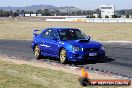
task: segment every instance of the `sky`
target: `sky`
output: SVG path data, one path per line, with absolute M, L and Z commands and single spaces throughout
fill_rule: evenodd
M 114 4 L 117 10 L 118 9 L 132 9 L 132 0 L 0 0 L 0 7 L 12 6 L 15 7 L 21 7 L 33 5 L 53 5 L 58 7 L 67 6 L 74 6 L 81 9 L 87 9 L 85 10 L 90 9 L 94 9 L 99 8 L 100 5 L 107 4 Z

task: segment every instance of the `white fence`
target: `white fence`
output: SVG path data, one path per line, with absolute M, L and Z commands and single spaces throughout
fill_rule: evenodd
M 87 19 L 87 22 L 106 22 L 104 23 L 111 22 L 109 23 L 115 22 L 113 23 L 122 22 L 132 22 L 132 18 L 102 18 L 98 19 L 96 18 L 94 19 L 90 18 L 92 19 Z
M 68 18 L 64 19 L 46 19 L 46 21 L 64 21 L 77 22 L 98 22 L 101 23 L 99 22 L 109 23 L 107 22 L 111 23 L 124 22 L 132 22 L 132 18 Z
M 32 16 L 29 14 L 25 14 L 25 16 L 30 17 L 28 16 Z
M 37 16 L 37 14 L 31 14 L 31 16 Z

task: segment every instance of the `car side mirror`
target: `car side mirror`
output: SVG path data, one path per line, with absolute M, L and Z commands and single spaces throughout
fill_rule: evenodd
M 35 36 L 39 35 L 36 33 L 41 30 L 34 30 L 33 33 L 34 37 Z
M 37 32 L 33 32 L 33 35 L 35 36 L 39 35 L 35 33 Z
M 92 39 L 91 38 L 91 36 L 88 36 L 88 40 Z

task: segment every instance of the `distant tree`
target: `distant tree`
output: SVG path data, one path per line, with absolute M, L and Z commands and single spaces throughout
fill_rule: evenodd
M 92 16 L 92 18 L 97 18 L 94 16 Z
M 0 10 L 0 17 L 9 17 L 9 12 L 8 11 Z
M 76 14 L 74 10 L 72 13 L 72 16 L 75 16 Z
M 42 10 L 40 9 L 35 12 L 38 14 L 42 14 Z
M 66 13 L 68 17 L 69 16 L 71 15 L 71 10 L 67 10 L 69 9 L 65 10 L 68 12 Z
M 81 13 L 81 10 L 78 10 L 77 13 L 77 15 L 81 15 L 82 11 Z
M 25 14 L 25 11 L 23 10 L 20 11 L 21 14 Z
M 101 18 L 101 11 L 98 7 L 98 9 L 95 9 L 95 13 L 98 14 L 98 18 Z
M 14 16 L 14 12 L 11 10 L 10 9 L 9 14 L 12 18 Z
M 29 11 L 30 15 L 31 14 L 35 13 L 33 11 Z
M 19 13 L 18 12 L 14 12 L 13 16 L 15 17 L 19 16 Z
M 87 10 L 86 13 L 86 15 L 92 15 L 93 13 L 91 10 Z
M 0 10 L 0 17 L 4 16 L 3 15 L 3 10 Z
M 125 10 L 121 10 L 120 9 L 119 14 L 125 15 L 126 13 L 126 11 Z
M 42 13 L 43 16 L 51 16 L 51 14 L 49 10 L 50 9 L 44 9 Z
M 57 16 L 61 15 L 60 14 L 60 11 L 59 10 L 55 10 L 56 17 Z
M 8 11 L 4 11 L 5 17 L 9 17 L 10 15 Z
M 108 14 L 107 16 L 106 14 L 105 18 L 109 18 Z
M 69 16 L 69 10 L 66 10 L 66 15 Z M 60 13 L 61 15 L 61 12 Z
M 89 15 L 85 18 L 95 18 L 95 16 L 91 15 Z
M 132 11 L 131 10 L 130 15 L 132 15 Z
M 126 18 L 129 18 L 129 14 L 126 14 Z
M 53 16 L 55 15 L 55 11 L 51 10 L 53 11 L 50 11 L 52 17 Z
M 67 16 L 68 15 L 67 12 L 61 12 L 60 15 L 63 16 Z M 70 13 L 69 15 L 71 15 Z
M 84 10 L 82 13 L 82 15 L 86 15 L 86 11 Z
M 30 14 L 30 11 L 24 11 L 24 14 Z
M 117 18 L 119 16 L 115 15 L 112 15 L 112 18 Z
M 16 13 L 20 14 L 20 10 L 16 10 Z

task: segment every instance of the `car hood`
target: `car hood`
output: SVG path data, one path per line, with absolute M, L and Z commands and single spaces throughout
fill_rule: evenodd
M 89 40 L 73 40 L 71 41 L 67 41 L 65 42 L 73 46 L 78 46 L 84 48 L 99 48 L 103 45 L 100 43 L 95 41 Z

